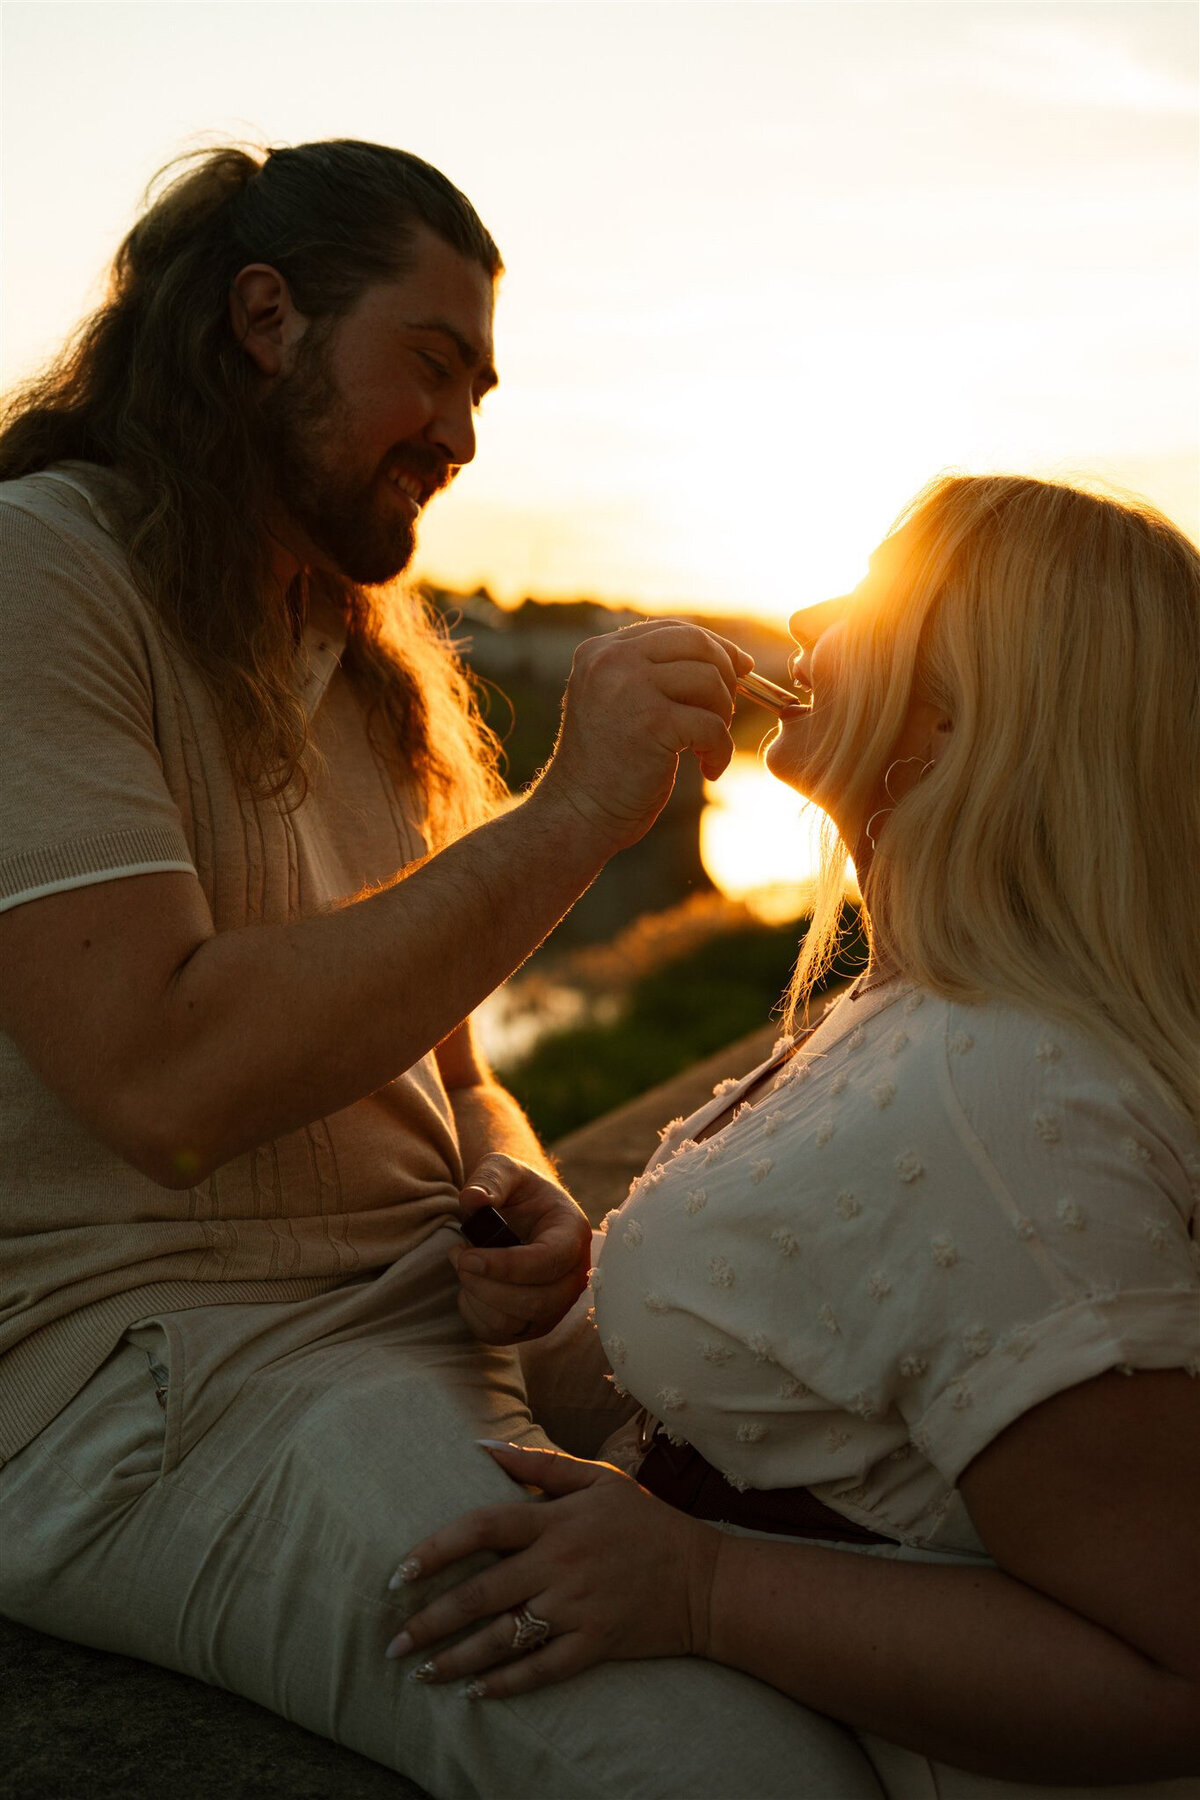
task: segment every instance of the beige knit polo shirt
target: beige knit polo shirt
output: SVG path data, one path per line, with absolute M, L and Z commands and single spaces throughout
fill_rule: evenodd
M 335 637 L 310 627 L 296 661 L 320 761 L 300 807 L 252 798 L 235 778 L 210 694 L 195 667 L 164 635 L 105 519 L 112 478 L 97 467 L 75 462 L 0 487 L 0 911 L 82 885 L 160 871 L 195 871 L 219 931 L 310 916 L 389 878 L 422 853 L 419 796 L 398 789 L 376 755 Z M 463 1177 L 452 1112 L 432 1055 L 356 1104 L 236 1158 L 190 1191 L 161 1188 L 96 1140 L 40 1081 L 10 1039 L 0 1036 L 0 1461 L 15 1455 L 72 1398 L 133 1322 L 147 1315 L 212 1303 L 304 1298 L 388 1265 L 454 1212 Z

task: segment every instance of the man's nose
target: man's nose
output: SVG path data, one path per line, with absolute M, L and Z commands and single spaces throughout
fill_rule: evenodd
M 851 596 L 841 596 L 797 611 L 789 618 L 789 632 L 796 642 L 805 648 L 811 648 L 827 628 L 846 617 L 852 602 Z
M 429 428 L 429 433 L 452 465 L 462 466 L 472 461 L 476 452 L 475 416 L 473 403 L 469 395 L 462 399 L 457 399 L 441 408 Z

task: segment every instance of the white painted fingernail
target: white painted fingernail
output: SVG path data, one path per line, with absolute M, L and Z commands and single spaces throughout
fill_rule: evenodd
M 480 1680 L 475 1680 L 458 1689 L 459 1697 L 469 1701 L 477 1701 L 485 1697 L 487 1691 L 484 1682 Z
M 481 1447 L 510 1450 L 518 1447 L 509 1441 L 484 1438 L 475 1440 Z
M 394 1591 L 414 1581 L 420 1577 L 421 1569 L 419 1559 L 411 1557 L 403 1561 L 389 1580 L 388 1587 Z

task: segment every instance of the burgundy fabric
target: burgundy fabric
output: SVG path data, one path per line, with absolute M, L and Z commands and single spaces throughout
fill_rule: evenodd
M 637 1472 L 638 1483 L 667 1503 L 700 1519 L 725 1522 L 762 1532 L 865 1544 L 894 1542 L 828 1508 L 805 1487 L 741 1491 L 731 1484 L 689 1444 L 673 1445 L 658 1431 Z

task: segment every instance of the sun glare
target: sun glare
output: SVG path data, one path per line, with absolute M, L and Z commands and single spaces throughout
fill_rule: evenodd
M 820 861 L 820 833 L 825 814 L 774 778 L 753 754 L 737 754 L 718 783 L 705 783 L 707 804 L 700 821 L 700 850 L 703 867 L 716 887 L 730 899 L 741 901 L 764 922 L 778 924 L 798 917 L 808 909 Z

